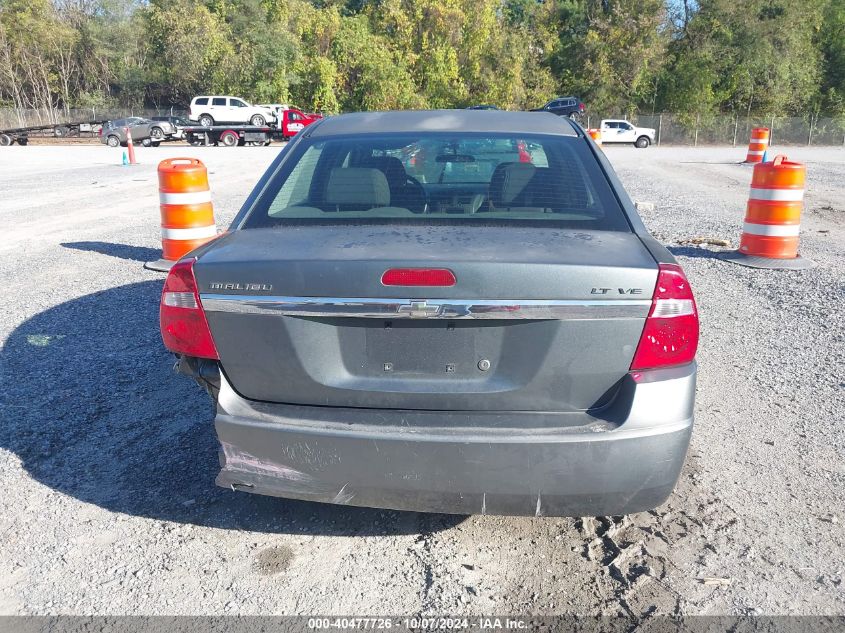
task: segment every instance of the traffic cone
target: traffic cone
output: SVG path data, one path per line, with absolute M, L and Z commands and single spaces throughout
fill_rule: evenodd
M 129 162 L 130 165 L 136 165 L 137 163 L 135 156 L 133 143 L 131 135 L 131 131 L 129 127 L 124 128 L 126 134 L 127 140 L 127 147 Z
M 801 270 L 813 267 L 813 262 L 798 255 L 800 227 L 800 217 L 803 203 L 806 169 L 803 164 L 786 160 L 786 156 L 777 155 L 772 162 L 762 162 L 755 164 L 739 250 L 720 254 L 720 258 L 742 265 L 757 268 Z
M 206 167 L 200 160 L 191 158 L 174 158 L 161 161 L 158 167 L 162 244 L 162 256 L 158 261 L 144 263 L 144 268 L 164 272 L 169 271 L 173 264 L 191 251 L 217 236 Z

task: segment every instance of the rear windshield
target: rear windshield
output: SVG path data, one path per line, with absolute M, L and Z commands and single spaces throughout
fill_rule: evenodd
M 523 136 L 431 133 L 422 135 L 362 135 L 321 139 L 305 138 L 294 146 L 249 213 L 241 228 L 321 222 L 489 223 L 549 224 L 593 230 L 631 231 L 597 159 L 581 138 L 555 136 Z

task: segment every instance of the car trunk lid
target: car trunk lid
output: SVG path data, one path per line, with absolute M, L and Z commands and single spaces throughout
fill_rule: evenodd
M 557 411 L 593 410 L 608 404 L 629 367 L 643 327 L 657 273 L 656 263 L 633 233 L 545 228 L 450 225 L 411 226 L 364 224 L 292 226 L 236 231 L 222 238 L 200 256 L 194 271 L 223 369 L 235 389 L 246 398 L 271 402 L 350 407 L 444 410 Z M 455 285 L 432 287 L 384 286 L 381 275 L 391 268 L 435 268 L 453 271 Z

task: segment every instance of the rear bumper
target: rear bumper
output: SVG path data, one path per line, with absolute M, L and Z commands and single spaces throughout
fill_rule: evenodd
M 484 426 L 467 413 L 465 426 L 457 413 L 330 408 L 258 403 L 240 398 L 222 375 L 215 426 L 221 445 L 221 470 L 216 484 L 232 489 L 296 499 L 394 509 L 465 514 L 573 516 L 626 514 L 653 508 L 669 497 L 683 465 L 692 429 L 696 370 L 695 363 L 684 367 L 640 373 L 639 380 L 628 375 L 615 401 L 600 418 L 578 413 L 580 424 L 561 427 L 526 428 L 501 422 L 509 414 L 498 414 L 495 426 Z M 513 414 L 523 426 L 526 414 Z

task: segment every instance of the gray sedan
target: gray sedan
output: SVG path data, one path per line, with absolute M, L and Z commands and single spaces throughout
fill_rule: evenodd
M 129 128 L 134 143 L 140 143 L 146 146 L 157 146 L 164 140 L 177 134 L 177 129 L 173 124 L 167 121 L 155 121 L 138 117 L 129 117 L 108 122 L 104 124 L 100 133 L 100 141 L 112 147 L 125 146 L 127 142 L 126 128 Z
M 272 163 L 225 234 L 196 249 L 172 267 L 160 299 L 161 331 L 165 346 L 178 356 L 178 369 L 205 387 L 214 399 L 222 468 L 216 483 L 232 490 L 331 503 L 445 513 L 584 516 L 625 514 L 653 508 L 668 498 L 683 466 L 693 426 L 699 315 L 688 281 L 673 256 L 648 233 L 604 155 L 578 125 L 563 117 L 514 112 L 454 110 L 347 114 L 318 121 L 294 138 Z

